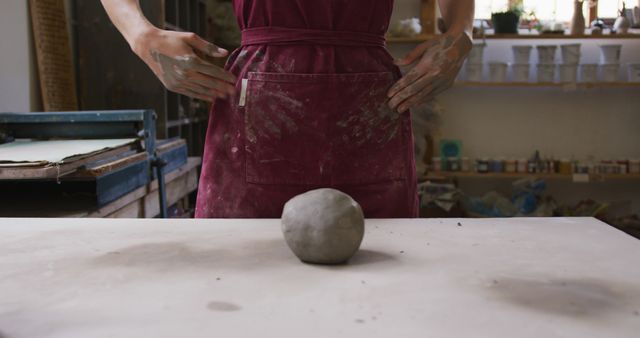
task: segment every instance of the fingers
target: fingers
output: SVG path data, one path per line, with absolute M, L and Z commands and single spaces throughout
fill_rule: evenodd
M 444 79 L 437 80 L 432 84 L 425 87 L 420 91 L 414 95 L 408 98 L 403 102 L 400 105 L 397 109 L 398 113 L 403 113 L 412 108 L 418 105 L 429 101 L 450 87 L 453 83 L 452 81 L 442 78 Z
M 174 91 L 177 93 L 193 98 L 213 103 L 214 99 L 214 97 L 210 95 L 205 95 L 183 87 L 178 90 Z
M 205 61 L 195 56 L 188 60 L 188 67 L 199 72 L 210 76 L 216 78 L 223 80 L 230 83 L 234 83 L 238 80 L 234 75 L 227 71 L 219 67 Z M 235 86 L 231 88 L 235 91 Z
M 403 102 L 408 98 L 413 96 L 425 90 L 428 86 L 433 86 L 435 80 L 433 73 L 428 73 L 423 76 L 410 85 L 397 92 L 394 96 L 391 97 L 388 104 L 391 109 L 395 109 Z
M 228 55 L 228 51 L 213 44 L 207 41 L 196 34 L 191 32 L 186 32 L 188 33 L 184 33 L 186 42 L 192 47 L 200 51 L 204 52 L 204 53 L 213 57 L 224 57 Z
M 419 45 L 409 53 L 403 58 L 396 60 L 395 63 L 398 66 L 406 66 L 412 64 L 426 52 L 430 45 L 429 43 L 424 43 Z
M 420 44 L 410 52 L 404 57 L 395 61 L 396 66 L 404 67 L 416 62 L 425 53 L 434 45 L 434 41 L 429 41 Z
M 387 95 L 390 98 L 394 96 L 399 92 L 408 86 L 412 84 L 420 78 L 427 72 L 429 68 L 427 63 L 420 63 L 412 69 L 407 73 L 390 88 Z
M 235 87 L 227 83 L 213 77 L 197 72 L 193 72 L 187 75 L 187 80 L 195 83 L 208 89 L 209 90 L 218 92 L 224 95 L 235 95 Z
M 186 81 L 182 83 L 181 82 L 180 86 L 200 95 L 211 97 L 217 97 L 223 99 L 227 99 L 227 94 L 223 92 L 203 86 L 195 82 L 191 81 Z

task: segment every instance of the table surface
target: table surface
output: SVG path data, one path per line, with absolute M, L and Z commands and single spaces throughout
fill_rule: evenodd
M 0 219 L 0 337 L 340 337 L 638 337 L 640 333 L 640 241 L 592 218 L 448 219 L 367 220 L 365 238 L 361 249 L 346 266 L 311 266 L 298 261 L 285 244 L 277 220 Z

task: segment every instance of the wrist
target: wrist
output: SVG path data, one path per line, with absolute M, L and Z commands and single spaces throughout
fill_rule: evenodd
M 152 37 L 156 35 L 160 32 L 160 29 L 150 24 L 145 24 L 126 35 L 125 37 L 130 47 L 134 53 L 140 56 L 146 49 L 145 47 Z
M 472 35 L 469 31 L 462 29 L 458 30 L 451 30 L 447 31 L 444 35 L 452 39 L 455 45 L 456 45 L 463 50 L 467 52 L 470 51 L 473 45 L 473 40 Z

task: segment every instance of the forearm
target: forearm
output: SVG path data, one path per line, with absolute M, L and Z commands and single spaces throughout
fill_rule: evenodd
M 147 20 L 142 11 L 138 0 L 101 0 L 103 6 L 112 22 L 124 37 L 134 51 L 136 42 L 139 37 L 156 28 Z
M 439 6 L 448 34 L 458 35 L 465 33 L 472 39 L 472 34 L 475 9 L 474 0 L 439 0 Z

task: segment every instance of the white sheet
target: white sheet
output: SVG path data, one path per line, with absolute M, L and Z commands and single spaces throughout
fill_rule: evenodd
M 49 140 L 45 141 L 26 139 L 18 139 L 13 142 L 4 144 L 0 144 L 0 165 L 13 165 L 17 164 L 32 165 L 61 164 L 73 160 L 91 155 L 104 150 L 115 148 L 135 142 L 136 139 L 131 138 L 129 139 L 112 139 L 78 140 Z

